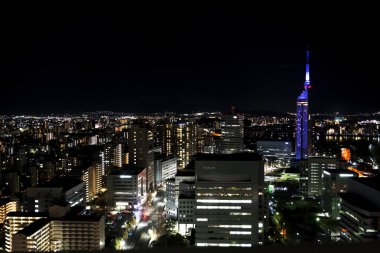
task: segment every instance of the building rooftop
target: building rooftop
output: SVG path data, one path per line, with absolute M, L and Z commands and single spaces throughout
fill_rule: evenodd
M 256 153 L 240 152 L 242 153 L 224 154 L 198 154 L 195 156 L 195 160 L 198 161 L 260 161 L 262 160 L 262 156 Z
M 359 195 L 354 193 L 339 193 L 339 195 L 342 199 L 344 201 L 352 205 L 370 212 L 380 212 L 380 208 L 375 206 L 375 204 Z
M 137 175 L 146 168 L 141 167 L 137 167 L 132 165 L 123 165 L 123 167 L 122 168 L 116 167 L 114 167 L 111 171 L 110 175 Z
M 49 217 L 48 212 L 9 212 L 7 215 L 7 217 Z
M 380 176 L 376 176 L 378 177 L 366 177 L 356 178 L 352 179 L 354 180 L 369 187 L 378 190 L 376 191 L 380 191 Z
M 74 187 L 84 182 L 80 180 L 72 177 L 55 177 L 57 178 L 53 178 L 52 180 L 37 186 L 30 188 L 63 188 L 63 191 L 65 191 L 69 190 Z
M 98 221 L 103 217 L 99 215 L 77 215 L 75 216 L 65 216 L 61 218 L 55 220 L 72 221 Z
M 23 234 L 27 236 L 29 236 L 36 232 L 51 221 L 49 218 L 42 218 L 33 222 L 18 232 L 16 233 L 19 234 Z
M 182 170 L 177 170 L 176 176 L 195 176 L 195 170 L 189 170 L 186 169 Z
M 156 158 L 155 156 L 155 160 L 162 160 L 164 161 L 169 160 L 177 157 L 173 156 L 175 155 L 171 155 L 159 154 Z

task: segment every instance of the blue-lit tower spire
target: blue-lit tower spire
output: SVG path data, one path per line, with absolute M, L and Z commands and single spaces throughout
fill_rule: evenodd
M 309 62 L 309 49 L 306 52 L 306 72 L 304 86 L 304 90 L 297 99 L 296 132 L 296 144 L 295 148 L 296 154 L 296 159 L 307 159 L 309 155 L 309 123 L 308 102 L 309 90 L 311 87 L 310 83 Z
M 305 77 L 304 88 L 307 89 L 311 88 L 310 81 L 309 63 L 309 50 L 307 50 L 306 53 L 306 72 Z

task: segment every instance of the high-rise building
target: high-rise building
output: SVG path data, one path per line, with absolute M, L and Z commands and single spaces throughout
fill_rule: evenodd
M 323 171 L 329 169 L 340 169 L 342 170 L 346 168 L 346 162 L 342 161 L 337 158 L 319 157 L 309 157 L 308 162 L 307 174 L 308 182 L 308 196 L 314 196 L 312 197 L 321 196 L 322 194 L 322 181 Z
M 104 150 L 101 152 L 102 168 L 102 174 L 104 175 L 108 175 L 111 169 L 114 165 L 115 150 L 111 144 L 107 144 L 104 146 Z
M 310 136 L 309 129 L 309 108 L 308 110 L 309 102 L 309 90 L 311 87 L 310 83 L 309 64 L 309 51 L 307 51 L 306 56 L 307 56 L 306 71 L 305 81 L 304 86 L 304 90 L 297 99 L 296 122 L 296 139 L 295 137 L 296 146 L 295 144 L 296 159 L 307 159 L 310 153 L 310 141 L 309 134 Z
M 123 147 L 122 143 L 116 143 L 114 149 L 115 147 L 114 158 L 114 166 L 121 168 L 123 163 Z
M 260 156 L 248 153 L 237 153 L 225 155 L 206 155 L 198 156 L 195 161 L 195 172 L 196 176 L 195 187 L 195 240 L 196 246 L 235 247 L 250 247 L 264 243 L 264 234 L 267 229 L 267 225 L 268 217 L 266 205 L 267 200 L 264 190 L 264 162 Z
M 146 192 L 146 169 L 130 165 L 125 165 L 120 169 L 113 169 L 107 177 L 107 202 L 109 206 L 114 207 L 118 209 L 123 209 L 141 205 Z
M 154 190 L 154 153 L 153 149 L 154 147 L 154 143 L 153 132 L 150 125 L 143 123 L 136 122 L 132 124 L 129 130 L 128 141 L 128 149 L 129 159 L 128 157 L 129 164 L 139 167 L 143 167 L 146 168 L 147 177 L 146 186 L 148 190 Z
M 163 142 L 163 153 L 167 155 L 175 155 L 177 158 L 178 169 L 184 169 L 190 161 L 190 157 L 196 153 L 196 125 L 192 122 L 187 122 L 185 123 L 169 123 L 164 125 Z
M 153 133 L 149 125 L 141 123 L 132 123 L 129 130 L 128 141 L 129 164 L 139 167 L 145 167 L 147 163 L 149 151 L 153 148 L 154 141 L 153 137 Z
M 244 149 L 244 116 L 235 114 L 232 110 L 231 114 L 222 115 L 221 120 L 221 137 L 219 141 L 218 149 L 219 153 L 224 154 L 228 154 L 242 152 Z
M 331 219 L 341 219 L 339 214 L 340 210 L 340 200 L 339 193 L 343 193 L 347 191 L 347 182 L 350 178 L 358 176 L 353 172 L 343 169 L 323 169 L 322 186 L 322 195 L 321 204 L 325 212 L 328 213 Z
M 95 162 L 85 170 L 82 178 L 86 185 L 86 202 L 88 202 L 93 199 L 95 195 L 99 193 L 102 186 L 102 172 L 101 163 L 97 163 Z

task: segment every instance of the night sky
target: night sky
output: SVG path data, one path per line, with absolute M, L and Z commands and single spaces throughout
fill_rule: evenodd
M 207 110 L 227 111 L 232 104 L 240 111 L 268 110 L 282 112 L 295 112 L 295 100 L 303 88 L 305 65 L 305 48 L 308 43 L 311 51 L 311 78 L 312 86 L 311 111 L 316 112 L 349 112 L 380 111 L 380 83 L 376 78 L 379 71 L 377 14 L 353 9 L 349 11 L 337 9 L 307 14 L 296 11 L 263 11 L 258 8 L 235 7 L 203 8 L 179 7 L 175 9 L 163 7 L 147 9 L 119 8 L 109 11 L 70 12 L 59 8 L 49 11 L 38 10 L 6 11 L 2 17 L 1 45 L 1 102 L 0 113 L 53 113 L 110 110 L 121 112 L 159 112 L 168 111 L 185 112 Z

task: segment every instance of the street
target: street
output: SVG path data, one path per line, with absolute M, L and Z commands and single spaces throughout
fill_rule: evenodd
M 150 243 L 166 233 L 165 225 L 164 204 L 164 191 L 158 191 L 149 203 L 144 203 L 140 209 L 127 213 L 122 212 L 115 215 L 115 219 L 107 224 L 106 233 L 107 237 L 114 237 L 114 240 L 111 240 L 110 245 L 111 247 L 113 242 L 117 249 L 137 249 L 149 247 Z M 124 229 L 126 224 L 134 218 L 135 217 L 133 224 L 127 225 L 128 232 Z

